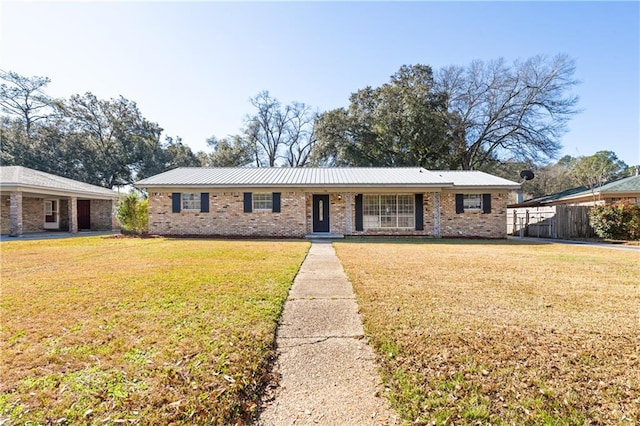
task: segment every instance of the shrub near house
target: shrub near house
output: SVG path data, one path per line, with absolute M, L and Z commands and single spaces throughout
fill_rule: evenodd
M 590 212 L 590 223 L 597 235 L 602 238 L 621 239 L 631 239 L 635 240 L 640 239 L 640 207 L 627 201 L 621 201 L 608 205 L 599 205 L 594 207 Z
M 138 195 L 134 192 L 131 193 L 121 198 L 117 207 L 117 215 L 123 233 L 130 233 L 141 234 L 147 232 L 148 228 L 148 199 L 140 199 Z

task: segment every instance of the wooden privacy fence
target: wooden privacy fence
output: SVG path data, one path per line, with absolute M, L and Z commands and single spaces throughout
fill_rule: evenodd
M 559 206 L 529 207 L 509 208 L 507 216 L 507 232 L 509 235 L 545 238 L 568 239 L 577 238 L 591 238 L 595 236 L 592 228 L 589 223 L 589 212 L 592 207 L 586 206 Z

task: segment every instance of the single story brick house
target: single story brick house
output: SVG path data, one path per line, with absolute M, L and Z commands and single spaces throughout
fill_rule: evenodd
M 517 183 L 478 171 L 430 171 L 420 168 L 178 168 L 138 181 L 135 186 L 147 190 L 149 199 L 149 233 L 164 235 L 187 235 L 284 237 L 327 236 L 405 236 L 506 238 L 506 208 L 510 192 L 521 187 Z
M 76 232 L 80 230 L 115 230 L 120 228 L 115 213 L 119 195 L 112 190 L 24 167 L 20 166 L 0 166 L 0 215 L 1 233 L 13 236 L 19 236 L 25 233 L 43 232 L 49 230 Z

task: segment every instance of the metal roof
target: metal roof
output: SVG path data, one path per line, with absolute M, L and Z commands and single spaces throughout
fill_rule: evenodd
M 471 188 L 476 187 L 479 189 L 485 187 L 511 187 L 514 189 L 520 188 L 520 184 L 500 177 L 483 172 L 477 171 L 458 171 L 445 170 L 441 171 L 432 171 L 442 178 L 453 183 L 455 187 L 464 187 Z
M 26 192 L 39 193 L 37 192 L 49 193 L 54 192 L 66 195 L 77 195 L 95 198 L 110 198 L 115 199 L 119 197 L 118 193 L 112 190 L 98 186 L 51 174 L 20 166 L 0 166 L 0 189 L 5 190 L 18 190 Z
M 472 171 L 460 172 L 430 171 L 420 168 L 341 168 L 178 168 L 138 181 L 135 186 L 146 188 L 161 187 L 207 186 L 222 187 L 390 187 L 433 187 L 442 188 L 459 186 L 484 188 L 489 187 L 512 189 L 518 188 L 519 184 L 481 172 Z
M 564 191 L 527 200 L 519 204 L 522 206 L 535 206 L 545 204 L 558 204 L 586 197 L 602 196 L 607 195 L 611 197 L 615 197 L 619 194 L 631 194 L 640 195 L 640 176 L 631 176 L 600 184 L 592 188 L 588 186 L 583 186 L 569 189 Z

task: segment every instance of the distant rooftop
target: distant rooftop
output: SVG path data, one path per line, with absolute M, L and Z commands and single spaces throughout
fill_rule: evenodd
M 63 177 L 48 173 L 39 171 L 21 166 L 0 166 L 0 190 L 6 191 L 17 190 L 32 192 L 44 191 L 56 191 L 61 193 L 102 198 L 117 198 L 120 196 L 115 191 L 98 186 Z
M 584 186 L 569 189 L 564 191 L 527 200 L 520 204 L 525 205 L 534 205 L 547 204 L 571 200 L 591 196 L 597 196 L 602 197 L 606 195 L 613 197 L 624 194 L 631 194 L 636 193 L 640 196 L 640 176 L 631 176 L 610 181 L 594 187 Z
M 175 187 L 206 186 L 229 187 L 392 187 L 465 187 L 517 189 L 520 184 L 478 171 L 431 171 L 420 168 L 350 168 L 344 167 L 326 168 L 237 168 L 178 168 L 138 181 L 135 186 L 146 188 L 155 187 Z

